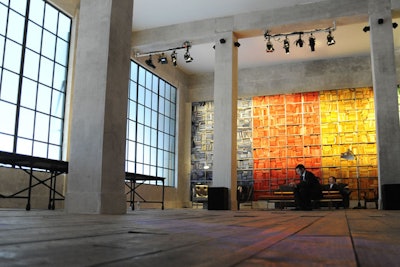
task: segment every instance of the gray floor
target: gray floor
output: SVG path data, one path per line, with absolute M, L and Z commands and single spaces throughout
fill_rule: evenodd
M 271 210 L 212 211 L 201 209 L 158 209 L 130 211 L 125 215 L 118 216 L 104 215 L 68 215 L 59 210 L 52 211 L 42 210 L 11 210 L 1 209 L 0 214 L 0 266 L 204 266 L 379 266 L 400 266 L 400 211 L 356 210 L 281 211 Z

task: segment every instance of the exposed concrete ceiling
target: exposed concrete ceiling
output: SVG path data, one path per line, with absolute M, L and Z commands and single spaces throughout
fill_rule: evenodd
M 265 29 L 260 29 L 259 35 L 239 39 L 240 46 L 238 51 L 239 69 L 248 68 L 303 61 L 369 54 L 370 50 L 370 43 L 369 32 L 365 33 L 363 29 L 368 23 L 367 15 L 353 20 L 346 18 L 338 18 L 339 22 L 333 34 L 337 44 L 327 47 L 326 42 L 327 33 L 323 32 L 315 34 L 316 40 L 316 51 L 311 53 L 308 43 L 308 35 L 302 37 L 307 41 L 302 48 L 296 47 L 295 42 L 298 36 L 290 36 L 291 49 L 288 55 L 284 52 L 282 40 L 273 41 L 275 51 L 271 53 L 265 53 L 266 40 L 262 34 Z M 232 16 L 238 14 L 263 10 L 272 10 L 320 2 L 324 2 L 324 0 L 235 0 L 198 0 L 194 1 L 174 0 L 165 1 L 161 0 L 135 0 L 133 27 L 134 31 L 149 29 L 175 24 L 185 23 L 218 17 Z M 186 64 L 183 59 L 178 63 L 184 72 L 191 74 L 196 73 L 212 72 L 214 68 L 214 51 L 212 42 L 199 44 L 194 43 L 190 52 L 195 61 Z M 333 20 L 321 22 L 317 21 L 309 23 L 308 28 L 298 29 L 282 28 L 283 32 L 271 32 L 274 34 L 325 28 L 333 26 Z M 394 30 L 395 47 L 400 47 L 400 27 Z M 183 52 L 179 56 L 183 58 Z M 400 24 L 400 20 L 395 21 Z
M 296 47 L 295 42 L 298 36 L 289 36 L 291 45 L 290 54 L 284 54 L 282 39 L 272 40 L 275 48 L 274 53 L 265 53 L 266 42 L 263 35 L 268 25 L 250 33 L 238 34 L 240 46 L 238 50 L 239 69 L 274 65 L 285 63 L 361 55 L 369 54 L 370 50 L 369 32 L 365 33 L 362 29 L 368 24 L 367 16 L 356 16 L 345 18 L 341 17 L 333 20 L 315 20 L 298 24 L 289 23 L 273 29 L 272 34 L 319 29 L 333 26 L 333 21 L 336 21 L 337 26 L 333 34 L 337 44 L 330 46 L 326 46 L 326 32 L 315 33 L 316 47 L 315 52 L 311 52 L 308 45 L 308 35 L 302 37 L 306 42 L 302 48 Z M 287 8 L 290 14 L 291 7 L 307 6 L 311 3 L 318 4 L 330 3 L 335 2 L 330 0 L 219 0 L 195 0 L 191 1 L 181 0 L 134 0 L 134 14 L 132 27 L 134 32 L 142 32 L 158 30 L 173 25 L 185 25 L 199 21 L 261 11 L 271 12 Z M 194 42 L 190 52 L 195 61 L 186 64 L 183 59 L 184 50 L 178 51 L 178 67 L 189 74 L 213 72 L 214 68 L 214 41 L 202 42 L 197 42 L 186 36 L 171 37 L 180 42 L 187 40 Z M 69 12 L 79 5 L 79 0 L 52 0 Z M 394 39 L 395 47 L 400 47 L 400 26 L 394 30 Z M 158 46 L 166 49 L 174 47 L 169 45 L 162 47 L 162 42 L 169 37 L 161 36 Z M 156 59 L 153 59 L 158 69 L 164 67 L 158 64 Z M 400 25 L 400 19 L 393 19 Z M 148 49 L 139 52 L 145 52 L 154 51 Z M 357 2 L 357 0 L 346 0 L 350 2 Z M 397 5 L 400 1 L 392 0 Z

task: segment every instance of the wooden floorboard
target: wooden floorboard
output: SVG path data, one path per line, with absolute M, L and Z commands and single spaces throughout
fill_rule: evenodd
M 267 210 L 211 211 L 200 209 L 180 209 L 128 211 L 126 215 L 70 215 L 61 211 L 29 210 L 0 210 L 0 266 L 175 266 L 327 266 L 386 266 L 399 266 L 400 258 L 400 211 L 356 210 L 317 210 L 313 211 Z

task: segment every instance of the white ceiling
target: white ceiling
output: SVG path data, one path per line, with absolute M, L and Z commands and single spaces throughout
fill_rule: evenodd
M 190 1 L 184 0 L 134 0 L 134 7 L 133 30 L 135 31 L 188 22 L 249 12 L 261 10 L 274 9 L 283 7 L 323 1 L 323 0 L 203 0 L 194 0 Z M 272 65 L 284 63 L 340 57 L 345 57 L 351 55 L 364 55 L 370 52 L 369 34 L 362 31 L 363 27 L 367 25 L 367 20 L 365 23 L 340 26 L 333 32 L 336 44 L 332 46 L 326 46 L 326 32 L 316 33 L 316 49 L 314 53 L 310 51 L 307 40 L 303 48 L 296 47 L 294 43 L 296 39 L 295 35 L 290 37 L 291 49 L 289 55 L 285 54 L 281 42 L 274 41 L 275 53 L 265 53 L 266 42 L 263 36 L 243 39 L 239 39 L 239 69 Z M 184 72 L 191 74 L 196 73 L 212 72 L 214 68 L 214 56 L 213 43 L 199 44 L 194 43 L 190 51 L 194 61 L 190 63 L 184 63 L 182 56 L 179 52 L 178 65 Z M 395 47 L 400 46 L 400 27 L 394 31 Z M 333 27 L 333 23 L 325 27 Z M 308 35 L 302 38 L 308 40 Z M 155 64 L 158 68 L 163 66 Z M 395 21 L 400 24 L 400 20 Z M 304 29 L 305 31 L 314 29 Z

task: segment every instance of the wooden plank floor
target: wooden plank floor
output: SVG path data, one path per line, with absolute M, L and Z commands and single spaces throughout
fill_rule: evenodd
M 31 211 L 2 209 L 0 213 L 0 266 L 171 266 L 177 267 L 186 266 L 361 266 L 400 266 L 400 211 L 356 210 L 279 211 L 273 210 L 211 211 L 200 209 L 180 209 L 128 211 L 127 215 L 74 215 L 66 214 L 62 211 L 32 210 Z

